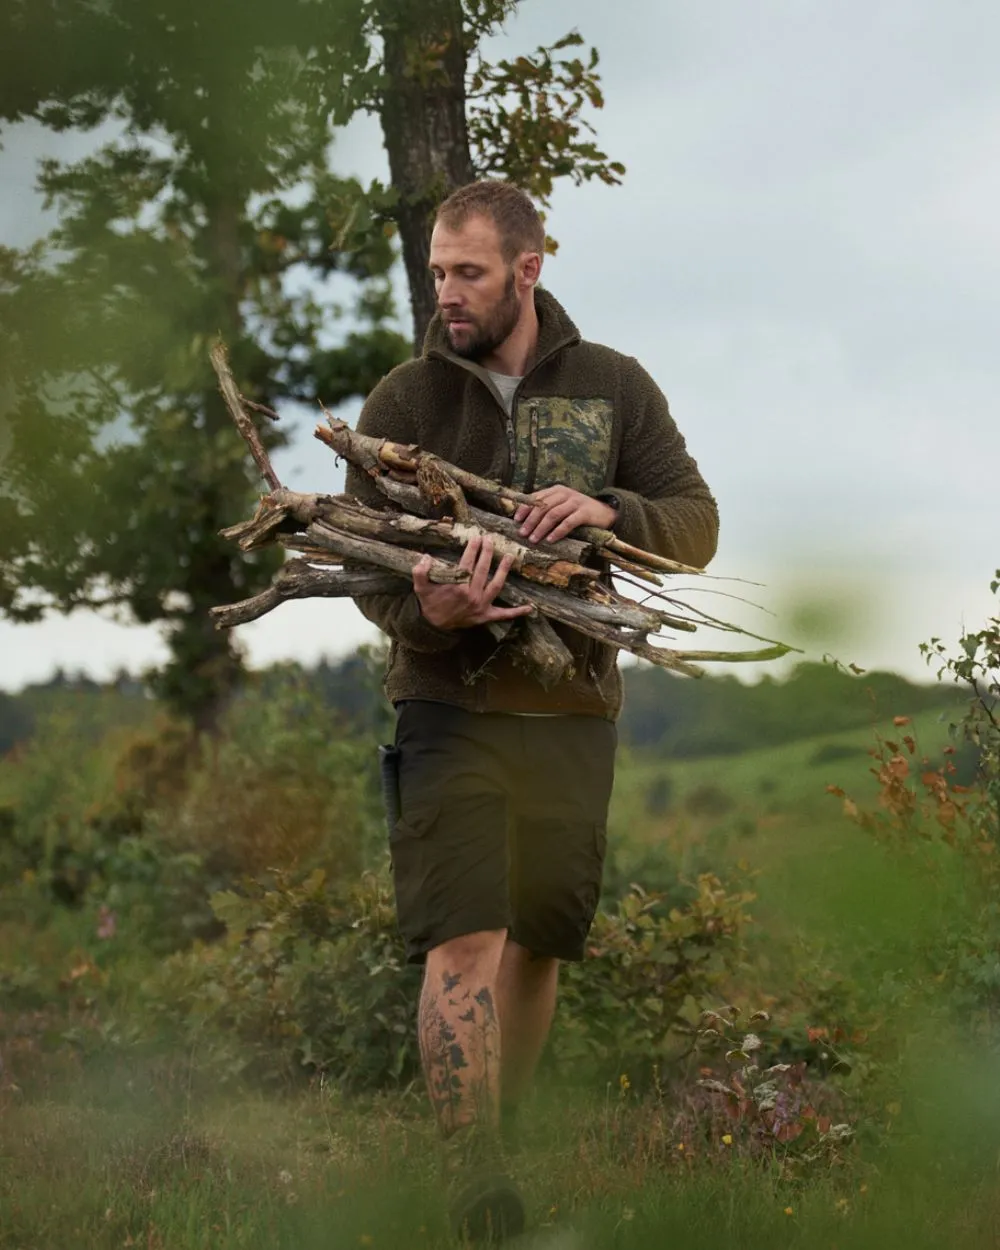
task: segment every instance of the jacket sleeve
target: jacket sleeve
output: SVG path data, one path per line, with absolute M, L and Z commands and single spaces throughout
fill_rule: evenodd
M 634 360 L 628 361 L 631 372 L 624 388 L 624 424 L 617 468 L 609 492 L 617 496 L 621 505 L 613 531 L 629 544 L 701 569 L 711 560 L 717 548 L 719 523 L 716 503 L 670 413 L 666 397 L 646 371 Z
M 423 617 L 416 594 L 411 591 L 401 595 L 373 595 L 356 597 L 355 602 L 362 613 L 391 639 L 414 651 L 429 652 L 446 650 L 456 645 L 462 631 L 438 629 Z M 405 410 L 394 401 L 391 379 L 383 379 L 370 394 L 359 417 L 357 428 L 360 433 L 404 443 L 416 442 L 412 425 Z M 348 465 L 346 477 L 346 493 L 371 506 L 384 507 L 387 501 L 366 473 L 352 465 Z

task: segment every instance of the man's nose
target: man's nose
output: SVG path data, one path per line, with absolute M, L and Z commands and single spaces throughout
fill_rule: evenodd
M 445 276 L 442 281 L 438 290 L 438 301 L 441 306 L 453 308 L 459 306 L 462 301 L 457 282 L 452 282 L 449 276 Z

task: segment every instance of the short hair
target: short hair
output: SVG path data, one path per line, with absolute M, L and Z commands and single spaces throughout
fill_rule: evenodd
M 485 179 L 462 186 L 450 194 L 439 206 L 436 219 L 450 229 L 460 229 L 470 217 L 477 215 L 488 216 L 499 232 L 501 252 L 506 262 L 511 263 L 520 253 L 528 251 L 544 255 L 546 234 L 541 216 L 529 197 L 512 183 L 495 179 Z

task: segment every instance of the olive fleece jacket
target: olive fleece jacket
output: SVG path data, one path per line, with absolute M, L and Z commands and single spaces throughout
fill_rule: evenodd
M 670 414 L 665 396 L 637 361 L 604 346 L 583 341 L 568 315 L 549 293 L 535 291 L 540 327 L 535 360 L 515 391 L 510 417 L 485 368 L 452 352 L 439 314 L 429 327 L 422 356 L 396 367 L 376 386 L 365 403 L 357 428 L 366 435 L 416 444 L 468 470 L 528 492 L 561 483 L 596 497 L 613 493 L 619 503 L 614 532 L 633 545 L 702 568 L 716 551 L 718 524 L 717 506 Z M 556 627 L 574 655 L 576 674 L 548 691 L 519 670 L 485 627 L 445 631 L 424 619 L 415 593 L 357 598 L 358 607 L 392 640 L 384 689 L 393 703 L 412 698 L 450 703 L 471 711 L 586 714 L 618 719 L 623 691 L 614 649 L 564 627 Z M 368 504 L 387 505 L 368 475 L 350 466 L 345 489 Z

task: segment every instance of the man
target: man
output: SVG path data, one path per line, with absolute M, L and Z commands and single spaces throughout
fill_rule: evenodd
M 452 1156 L 471 1165 L 494 1161 L 500 1114 L 516 1107 L 528 1085 L 553 1019 L 559 960 L 581 960 L 600 889 L 621 690 L 615 650 L 568 630 L 559 630 L 574 655 L 575 673 L 548 691 L 514 665 L 490 624 L 511 623 L 530 609 L 497 605 L 511 561 L 493 562 L 491 541 L 472 539 L 461 562 L 471 575 L 463 585 L 436 585 L 428 580 L 429 557 L 417 564 L 411 595 L 359 598 L 359 607 L 392 639 L 385 689 L 398 710 L 400 819 L 390 838 L 399 920 L 411 960 L 426 962 L 418 1025 L 427 1087 Z M 525 542 L 557 541 L 582 524 L 609 528 L 634 545 L 701 567 L 715 554 L 718 526 L 716 506 L 654 382 L 633 359 L 583 340 L 557 300 L 537 287 L 544 253 L 544 228 L 532 202 L 511 184 L 487 180 L 459 189 L 440 206 L 429 252 L 439 309 L 428 330 L 423 355 L 393 370 L 371 393 L 358 424 L 363 433 L 418 445 L 484 477 L 502 481 L 533 497 L 515 515 Z M 475 1240 L 519 1232 L 524 1220 L 520 1198 L 495 1169 L 456 1186 L 455 1224 Z M 346 489 L 368 503 L 382 502 L 369 478 L 351 468 Z

